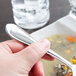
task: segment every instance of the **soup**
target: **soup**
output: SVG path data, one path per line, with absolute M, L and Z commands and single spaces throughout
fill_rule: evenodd
M 76 64 L 76 56 L 75 58 L 76 54 L 76 37 L 67 35 L 57 34 L 55 35 L 53 35 L 46 38 L 51 42 L 51 47 L 50 48 L 57 53 L 69 61 L 74 64 Z M 45 72 L 45 76 L 72 76 L 72 72 L 70 68 L 69 68 L 65 65 L 59 61 L 55 59 L 54 61 L 50 62 L 51 61 L 42 60 L 43 62 Z

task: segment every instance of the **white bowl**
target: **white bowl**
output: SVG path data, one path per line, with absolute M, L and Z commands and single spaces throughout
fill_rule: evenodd
M 31 36 L 35 38 L 37 40 L 44 38 L 48 36 L 50 36 L 54 34 L 63 34 L 76 35 L 76 20 L 72 19 L 69 15 L 67 16 L 66 16 L 62 18 L 51 24 L 46 27 L 43 28 L 31 34 Z
M 39 40 L 52 35 L 55 34 L 63 34 L 72 35 L 76 36 L 76 20 L 75 20 L 68 15 L 64 17 L 49 25 L 48 26 L 41 29 L 31 34 L 31 35 L 34 39 Z M 60 63 L 60 62 L 56 60 L 52 62 L 45 61 L 43 59 L 44 64 L 45 74 L 45 76 L 57 76 L 55 74 L 51 74 L 50 71 L 51 70 L 52 72 L 52 67 L 54 66 L 58 63 Z M 48 62 L 48 64 L 46 63 Z M 47 66 L 47 70 L 46 68 Z

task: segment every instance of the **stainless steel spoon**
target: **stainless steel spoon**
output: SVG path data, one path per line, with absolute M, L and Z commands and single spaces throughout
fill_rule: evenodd
M 30 45 L 32 43 L 36 42 L 36 40 L 30 36 L 27 32 L 22 29 L 14 24 L 7 24 L 6 26 L 6 30 L 7 34 L 11 36 L 13 38 L 25 44 Z M 47 54 L 55 58 L 65 64 L 70 68 L 71 68 L 73 72 L 73 76 L 75 76 L 76 74 L 74 70 L 76 70 L 75 65 L 74 65 L 59 55 L 50 49 L 47 51 Z

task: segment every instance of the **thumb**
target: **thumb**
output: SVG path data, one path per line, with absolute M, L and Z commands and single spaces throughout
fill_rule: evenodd
M 21 51 L 15 54 L 19 57 L 17 58 L 19 58 L 23 60 L 32 68 L 35 63 L 42 57 L 44 56 L 42 55 L 45 55 L 47 51 L 50 47 L 50 42 L 46 39 L 42 39 L 44 40 L 41 40 L 32 44 Z

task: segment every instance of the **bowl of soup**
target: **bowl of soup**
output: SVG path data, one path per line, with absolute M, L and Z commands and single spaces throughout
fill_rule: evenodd
M 51 49 L 66 59 L 70 62 L 74 64 L 76 64 L 76 21 L 74 20 L 68 15 L 69 16 L 66 16 L 49 25 L 48 26 L 41 29 L 31 34 L 30 34 L 34 39 L 39 40 L 45 38 L 46 38 L 51 42 L 50 49 Z M 43 63 L 45 74 L 45 76 L 72 76 L 72 72 L 70 68 L 69 68 L 65 65 L 59 61 L 55 59 L 56 60 L 52 61 L 41 60 Z

